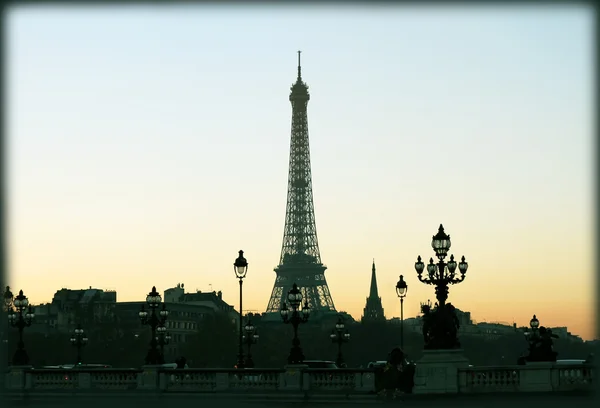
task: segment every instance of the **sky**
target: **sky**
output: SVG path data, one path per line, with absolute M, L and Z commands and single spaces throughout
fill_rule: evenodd
M 369 289 L 371 264 L 375 258 L 379 291 L 387 318 L 401 315 L 395 285 L 401 273 L 409 286 L 403 316 L 417 316 L 421 302 L 434 298 L 434 288 L 418 281 L 414 267 L 417 256 L 432 258 L 431 238 L 442 222 L 453 240 L 450 252 L 470 263 L 465 281 L 450 288 L 449 301 L 479 322 L 496 321 L 526 325 L 535 313 L 543 326 L 565 326 L 585 339 L 595 338 L 593 267 L 592 171 L 593 103 L 593 15 L 585 7 L 502 8 L 318 7 L 271 6 L 73 7 L 21 7 L 7 13 L 8 255 L 9 281 L 15 292 L 21 288 L 33 303 L 49 302 L 59 288 L 95 288 L 116 290 L 119 301 L 143 300 L 154 284 L 161 292 L 182 282 L 189 291 L 222 291 L 224 299 L 237 307 L 238 287 L 232 264 L 242 248 L 250 265 L 244 284 L 244 310 L 264 312 L 276 277 L 273 269 L 279 261 L 285 217 L 291 117 L 289 90 L 296 77 L 297 50 L 302 50 L 302 73 L 312 95 L 308 107 L 315 214 L 321 257 L 328 268 L 325 274 L 336 308 L 360 319 Z

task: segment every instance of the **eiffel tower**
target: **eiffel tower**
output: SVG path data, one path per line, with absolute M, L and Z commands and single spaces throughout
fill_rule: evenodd
M 292 119 L 286 216 L 281 254 L 279 265 L 274 269 L 277 275 L 267 308 L 266 314 L 279 313 L 282 303 L 286 301 L 288 291 L 295 282 L 303 293 L 303 299 L 307 299 L 311 310 L 311 320 L 329 313 L 335 313 L 335 308 L 324 273 L 327 268 L 321 261 L 317 238 L 312 188 L 307 113 L 307 105 L 310 98 L 307 84 L 303 82 L 301 76 L 300 51 L 298 51 L 298 78 L 291 88 L 289 99 L 292 106 Z

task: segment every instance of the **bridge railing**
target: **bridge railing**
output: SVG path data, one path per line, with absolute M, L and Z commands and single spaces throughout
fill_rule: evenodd
M 561 365 L 550 363 L 539 363 L 538 364 L 507 366 L 473 367 L 459 369 L 459 391 L 463 393 L 510 392 L 587 390 L 593 388 L 594 375 L 593 366 L 577 364 L 569 365 Z
M 160 367 L 147 366 L 140 369 L 34 369 L 26 367 L 14 367 L 6 375 L 6 387 L 8 391 L 21 391 L 32 393 L 49 391 L 56 392 L 83 392 L 92 390 L 109 392 L 150 391 L 169 393 L 187 392 L 204 393 L 280 393 L 293 392 L 309 394 L 371 394 L 375 392 L 375 369 L 310 369 L 302 367 L 282 369 L 167 369 Z M 530 365 L 458 368 L 458 393 L 555 391 L 586 390 L 592 389 L 595 379 L 592 367 L 579 365 L 560 365 L 545 363 L 537 365 Z

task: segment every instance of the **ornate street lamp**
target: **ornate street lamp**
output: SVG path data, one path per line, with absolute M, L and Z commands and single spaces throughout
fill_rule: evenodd
M 147 354 L 145 361 L 147 365 L 157 365 L 164 364 L 164 357 L 157 347 L 158 345 L 156 333 L 159 326 L 164 326 L 168 316 L 165 303 L 162 304 L 162 308 L 158 313 L 157 310 L 161 304 L 162 298 L 153 285 L 151 292 L 147 295 L 146 300 L 147 305 L 150 310 L 150 313 L 146 312 L 143 304 L 139 315 L 142 325 L 148 325 L 151 329 L 151 333 L 150 348 Z
M 13 300 L 14 296 L 9 286 L 6 286 L 5 291 L 3 297 L 3 310 L 8 314 L 11 309 L 13 304 Z M 3 335 L 3 343 L 6 349 L 6 362 L 8 366 L 10 358 L 9 356 L 8 335 L 11 324 L 10 323 L 10 319 L 7 319 L 7 329 Z
M 160 348 L 160 352 L 164 361 L 164 347 L 169 344 L 171 337 L 170 333 L 167 330 L 165 326 L 160 326 L 156 329 L 157 333 L 156 340 L 158 345 Z
M 78 324 L 71 336 L 70 341 L 73 346 L 76 347 L 77 353 L 76 361 L 76 365 L 80 365 L 82 363 L 81 352 L 82 348 L 88 343 L 88 339 L 84 331 L 81 327 L 82 326 Z
M 536 316 L 537 315 L 533 315 L 533 317 L 530 321 L 530 326 L 532 330 L 533 331 L 537 331 L 539 327 L 539 321 Z
M 443 227 L 440 223 L 438 233 L 432 237 L 432 246 L 439 261 L 435 264 L 432 257 L 427 266 L 427 276 L 422 276 L 425 266 L 419 255 L 415 267 L 420 282 L 435 286 L 435 292 L 438 303 L 433 312 L 425 314 L 427 321 L 423 325 L 435 335 L 427 336 L 432 339 L 434 343 L 426 344 L 426 348 L 438 349 L 455 348 L 459 346 L 457 337 L 458 323 L 454 307 L 446 304 L 449 285 L 457 284 L 464 281 L 468 266 L 464 256 L 458 264 L 454 259 L 454 255 L 450 255 L 449 262 L 443 262 L 451 246 L 450 236 L 445 233 Z M 457 268 L 461 276 L 456 276 Z
M 330 337 L 333 343 L 338 345 L 338 353 L 336 361 L 337 366 L 341 368 L 344 364 L 344 361 L 342 353 L 342 344 L 348 342 L 350 338 L 350 334 L 345 327 L 342 315 L 338 315 L 338 320 L 335 326 L 335 328 L 330 335 Z
M 244 368 L 243 342 L 243 314 L 242 303 L 243 293 L 242 289 L 243 285 L 243 280 L 246 275 L 248 267 L 248 263 L 243 254 L 244 252 L 240 249 L 238 258 L 234 261 L 234 270 L 236 277 L 239 281 L 240 306 L 239 315 L 239 346 L 237 368 Z
M 552 338 L 558 338 L 558 336 L 552 333 L 551 329 L 541 326 L 535 314 L 530 321 L 530 325 L 531 331 L 524 333 L 529 344 L 529 354 L 525 359 L 529 361 L 556 361 L 556 357 L 557 353 L 552 349 Z
M 292 341 L 292 347 L 288 359 L 288 364 L 301 364 L 304 360 L 304 356 L 300 346 L 300 341 L 297 333 L 299 324 L 308 322 L 310 314 L 310 309 L 307 301 L 306 300 L 302 308 L 300 309 L 303 297 L 301 292 L 298 288 L 296 283 L 294 283 L 292 289 L 288 291 L 288 296 L 287 296 L 291 309 L 288 309 L 286 302 L 284 302 L 281 308 L 280 313 L 284 322 L 292 324 L 294 331 L 294 337 Z
M 440 307 L 444 306 L 448 296 L 448 286 L 460 283 L 464 281 L 468 266 L 463 255 L 461 261 L 458 265 L 452 254 L 447 264 L 444 260 L 451 245 L 450 236 L 444 233 L 443 225 L 440 225 L 438 232 L 432 239 L 432 246 L 439 261 L 436 265 L 431 257 L 427 267 L 428 276 L 424 277 L 422 275 L 425 266 L 419 255 L 415 267 L 418 275 L 418 279 L 425 284 L 434 285 L 437 299 Z M 457 265 L 461 275 L 460 277 L 456 276 Z
M 29 302 L 26 296 L 25 297 L 21 289 L 18 295 L 14 298 L 13 303 L 15 310 L 11 307 L 8 314 L 9 321 L 12 326 L 18 329 L 19 333 L 19 339 L 15 353 L 13 357 L 13 365 L 18 366 L 28 365 L 29 361 L 29 358 L 24 346 L 23 337 L 23 331 L 25 327 L 30 327 L 35 316 L 35 315 Z
M 404 326 L 403 319 L 404 321 L 403 314 L 403 301 L 406 296 L 407 292 L 407 285 L 403 278 L 403 275 L 400 275 L 399 280 L 396 286 L 396 291 L 397 295 L 400 299 L 401 307 L 401 349 L 404 349 Z
M 243 341 L 247 346 L 247 355 L 244 367 L 247 368 L 253 368 L 254 364 L 251 353 L 251 345 L 258 343 L 259 335 L 255 327 L 252 323 L 250 318 L 248 318 L 248 321 L 244 328 L 245 333 L 243 337 Z

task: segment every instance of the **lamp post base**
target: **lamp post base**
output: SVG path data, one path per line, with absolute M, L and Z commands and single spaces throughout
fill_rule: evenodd
M 17 349 L 14 354 L 12 362 L 13 366 L 25 366 L 29 365 L 29 358 L 27 353 L 25 349 Z
M 245 362 L 244 364 L 244 368 L 254 368 L 254 363 L 252 357 L 247 357 Z
M 414 394 L 436 393 L 441 394 L 454 394 L 458 393 L 459 378 L 458 369 L 468 367 L 469 362 L 463 354 L 463 350 L 458 349 L 441 350 L 424 350 L 422 358 L 416 362 Z
M 288 364 L 293 365 L 298 364 L 302 364 L 305 358 L 303 354 L 302 349 L 298 346 L 294 345 L 291 349 L 288 358 Z
M 164 360 L 163 356 L 158 349 L 150 349 L 147 354 L 145 360 L 145 364 L 148 365 L 159 365 L 164 364 Z

